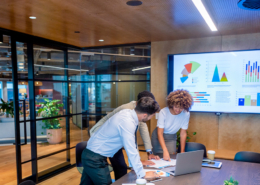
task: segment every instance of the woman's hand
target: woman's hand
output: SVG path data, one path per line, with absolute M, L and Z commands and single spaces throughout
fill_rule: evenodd
M 163 159 L 167 161 L 171 161 L 170 156 L 168 151 L 167 150 L 163 152 Z

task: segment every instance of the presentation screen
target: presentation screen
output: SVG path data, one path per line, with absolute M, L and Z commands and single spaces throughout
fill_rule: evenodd
M 243 51 L 225 52 L 211 53 L 189 54 L 168 55 L 168 93 L 177 89 L 184 89 L 189 91 L 193 98 L 194 103 L 190 111 L 209 112 L 243 113 L 260 113 L 260 82 L 259 78 L 260 62 L 260 50 L 253 50 L 249 51 Z

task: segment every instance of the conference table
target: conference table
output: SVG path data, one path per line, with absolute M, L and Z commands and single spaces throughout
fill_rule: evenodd
M 221 161 L 223 166 L 219 169 L 204 167 L 201 168 L 201 172 L 194 173 L 173 177 L 175 176 L 166 177 L 162 177 L 162 181 L 154 182 L 155 185 L 170 185 L 174 184 L 185 185 L 223 185 L 225 180 L 229 179 L 231 176 L 240 183 L 238 185 L 260 185 L 260 163 L 253 163 L 233 161 L 230 160 L 216 159 L 216 161 Z M 120 185 L 129 183 L 135 183 L 136 179 L 136 175 L 134 171 L 132 171 L 127 174 L 112 184 L 115 185 Z M 176 159 L 176 155 L 171 155 L 171 159 Z M 148 169 L 150 168 L 145 168 Z

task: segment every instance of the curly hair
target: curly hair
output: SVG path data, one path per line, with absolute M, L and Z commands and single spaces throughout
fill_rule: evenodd
M 193 103 L 193 99 L 192 97 L 187 90 L 183 90 L 183 89 L 181 90 L 177 90 L 172 92 L 168 95 L 166 99 L 167 101 L 167 105 L 170 109 L 171 108 L 174 106 L 179 106 L 188 112 L 189 112 L 190 109 Z

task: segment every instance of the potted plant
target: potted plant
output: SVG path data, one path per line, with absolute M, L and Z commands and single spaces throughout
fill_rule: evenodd
M 44 129 L 46 129 L 47 139 L 47 141 L 51 144 L 56 144 L 61 142 L 62 140 L 62 128 L 60 125 L 60 120 L 63 120 L 59 118 L 54 118 L 50 119 L 46 119 L 41 121 L 45 124 L 41 127 Z M 49 117 L 53 117 L 60 116 L 59 112 L 61 107 L 63 107 L 63 104 L 59 104 L 57 103 L 61 100 L 50 100 L 46 98 L 45 98 L 43 103 L 40 103 L 43 107 L 39 109 L 38 113 L 42 115 L 42 117 L 46 118 Z
M 224 183 L 224 185 L 238 185 L 239 184 L 237 180 L 236 182 L 232 177 L 232 175 L 229 180 L 225 180 Z
M 6 117 L 8 118 L 9 116 L 10 114 L 13 119 L 14 115 L 14 111 L 13 102 L 12 101 L 10 102 L 5 102 L 2 98 L 1 101 L 2 102 L 1 107 L 2 111 L 6 113 Z
M 177 133 L 176 147 L 178 148 L 180 145 L 180 129 Z M 186 142 L 188 142 L 191 138 L 191 137 L 188 133 L 187 131 L 187 135 Z M 193 135 L 196 135 L 196 132 L 193 132 Z

